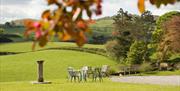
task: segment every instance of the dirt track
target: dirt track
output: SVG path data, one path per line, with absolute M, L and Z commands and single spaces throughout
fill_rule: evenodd
M 148 84 L 152 84 L 167 85 L 173 85 L 180 86 L 180 76 L 125 76 L 123 77 L 111 77 L 110 79 L 115 82 L 119 82 L 134 83 L 139 83 Z

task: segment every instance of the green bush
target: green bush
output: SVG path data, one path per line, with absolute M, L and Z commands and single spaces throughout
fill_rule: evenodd
M 108 75 L 111 75 L 117 73 L 116 69 L 112 67 L 110 67 L 108 71 Z
M 140 65 L 139 70 L 141 72 L 146 72 L 154 70 L 153 69 L 152 65 L 150 64 L 152 63 L 144 63 Z
M 131 45 L 130 50 L 128 53 L 128 56 L 126 60 L 129 62 L 127 63 L 134 64 L 141 64 L 143 61 L 144 50 L 145 46 L 144 42 L 140 41 L 136 41 Z

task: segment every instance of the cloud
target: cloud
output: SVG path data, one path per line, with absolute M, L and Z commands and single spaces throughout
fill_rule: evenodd
M 1 0 L 1 3 L 4 5 L 14 5 L 27 4 L 33 0 Z
M 53 6 L 47 6 L 46 0 L 1 0 L 0 3 L 0 23 L 4 23 L 11 20 L 17 19 L 28 18 L 32 18 L 39 19 L 41 15 L 42 12 L 47 9 L 51 8 L 51 9 L 55 7 Z M 120 8 L 123 8 L 124 10 L 134 14 L 139 14 L 139 12 L 137 6 L 137 0 L 103 0 L 103 13 L 102 15 L 97 17 L 95 16 L 93 16 L 93 18 L 97 18 L 106 16 L 110 16 L 115 15 Z M 180 11 L 180 2 L 176 3 L 177 4 L 164 6 L 163 5 L 158 9 L 153 5 L 152 5 L 148 2 L 146 2 L 146 8 L 152 12 L 153 14 L 157 15 L 161 15 L 165 13 L 166 12 L 176 10 Z
M 47 9 L 45 0 L 44 2 L 41 0 L 2 0 L 1 6 L 0 9 L 0 19 L 1 19 L 0 23 L 4 23 L 11 20 L 16 19 L 28 18 L 32 18 L 39 19 L 41 15 L 42 12 L 46 9 Z

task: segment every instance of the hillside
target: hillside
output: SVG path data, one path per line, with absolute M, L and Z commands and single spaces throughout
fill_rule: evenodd
M 113 17 L 102 17 L 104 18 L 100 18 L 94 21 L 97 21 L 95 23 L 90 25 L 90 27 L 113 27 L 113 22 L 114 22 L 112 18 Z
M 35 19 L 25 18 L 27 19 L 21 19 L 13 20 L 9 23 L 15 26 L 24 26 L 24 21 L 30 20 L 33 21 L 39 21 Z
M 5 43 L 0 45 L 0 52 L 30 52 L 32 51 L 31 46 L 32 48 L 32 42 L 21 42 L 19 43 Z M 51 48 L 55 48 L 70 47 L 79 47 L 74 43 L 60 42 L 50 42 L 46 45 L 48 46 L 43 47 L 39 47 L 37 44 L 36 49 L 37 50 L 41 50 Z M 82 47 L 85 48 L 93 48 L 104 49 L 104 45 L 98 45 L 86 44 Z
M 9 43 L 1 45 L 0 46 L 0 52 L 5 52 L 3 51 L 10 52 L 26 52 L 24 53 L 12 55 L 8 55 L 0 56 L 0 69 L 4 69 L 0 71 L 0 82 L 19 81 L 29 81 L 36 80 L 36 61 L 41 60 L 45 60 L 45 78 L 48 79 L 65 79 L 67 75 L 67 67 L 70 66 L 74 67 L 78 69 L 83 66 L 87 65 L 88 66 L 101 66 L 105 64 L 112 65 L 113 67 L 116 63 L 113 61 L 103 56 L 91 53 L 82 52 L 78 51 L 64 50 L 51 49 L 47 50 L 36 51 L 32 52 L 31 47 L 32 43 L 30 42 L 26 42 L 22 43 Z M 66 47 L 78 47 L 73 43 L 63 43 L 56 42 L 58 43 L 49 43 L 49 45 L 44 48 L 38 48 L 37 46 L 37 50 L 49 48 Z M 103 48 L 103 45 L 92 45 L 88 44 L 83 47 L 85 48 Z
M 113 31 L 113 21 L 111 17 L 107 18 L 106 17 L 98 19 L 97 19 L 95 24 L 90 25 L 90 30 L 91 28 L 92 32 L 91 34 L 87 34 L 88 40 L 89 38 L 90 43 L 95 43 L 91 41 L 96 41 L 97 39 L 98 38 L 94 39 L 93 40 L 94 35 L 95 37 L 100 36 L 100 37 L 103 36 L 103 39 L 105 36 L 105 40 L 104 39 L 103 44 L 107 39 L 106 37 L 109 37 L 110 36 L 112 31 Z M 32 20 L 37 21 L 33 19 L 20 19 L 18 20 L 14 20 L 10 22 L 10 25 L 14 25 L 12 26 L 1 25 L 1 27 L 5 30 L 4 32 L 5 34 L 18 35 L 22 37 L 23 38 L 18 38 L 19 39 L 8 37 L 9 39 L 15 42 L 18 41 L 26 41 L 23 37 L 24 37 L 25 28 L 23 22 L 26 20 Z M 58 41 L 58 40 L 56 37 L 54 41 Z M 33 36 L 31 36 L 31 41 L 33 38 Z

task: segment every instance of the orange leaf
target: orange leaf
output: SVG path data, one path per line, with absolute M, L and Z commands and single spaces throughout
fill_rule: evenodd
M 24 22 L 24 26 L 28 29 L 26 30 L 33 30 L 34 28 L 33 23 L 35 23 L 31 20 L 25 20 Z
M 85 35 L 83 31 L 80 31 L 77 36 L 76 43 L 79 47 L 83 46 L 86 42 L 87 40 Z
M 89 24 L 95 24 L 97 22 L 94 20 L 90 19 L 86 22 Z
M 138 8 L 141 13 L 143 13 L 145 10 L 145 5 L 144 0 L 138 0 Z
M 77 22 L 77 27 L 81 29 L 86 29 L 88 27 L 85 21 L 81 20 Z
M 48 19 L 49 21 L 50 17 L 50 10 L 47 10 L 43 12 L 41 16 L 43 20 L 44 19 Z
M 71 39 L 71 35 L 68 34 L 67 31 L 64 31 L 61 38 L 63 41 L 66 41 Z
M 70 6 L 74 5 L 78 3 L 78 0 L 67 0 L 65 3 L 66 6 Z
M 58 2 L 56 1 L 58 0 L 47 0 L 49 6 L 50 5 Z
M 47 44 L 48 40 L 47 36 L 41 36 L 39 39 L 39 46 L 42 47 L 43 47 Z
M 150 0 L 151 5 L 152 4 L 155 4 L 156 2 L 156 0 Z

